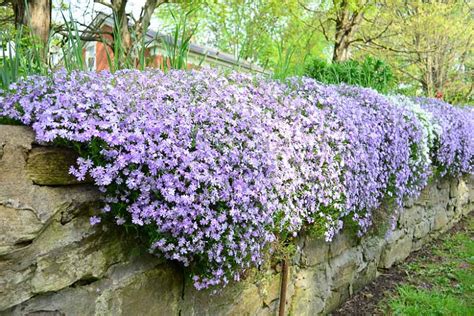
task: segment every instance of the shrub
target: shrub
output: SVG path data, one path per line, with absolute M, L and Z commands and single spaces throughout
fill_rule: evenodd
M 369 87 L 384 93 L 389 91 L 394 86 L 394 76 L 390 67 L 382 61 L 371 57 L 368 57 L 362 61 L 350 60 L 342 62 L 328 63 L 324 59 L 315 58 L 306 66 L 305 75 L 323 83 L 334 84 L 346 83 L 352 85 L 357 85 L 363 87 Z
M 308 224 L 323 231 L 328 242 L 340 230 L 348 217 L 356 224 L 361 235 L 370 226 L 373 212 L 384 201 L 402 202 L 403 198 L 418 194 L 430 175 L 430 164 L 426 155 L 426 147 L 434 149 L 430 156 L 452 174 L 472 171 L 473 148 L 469 133 L 473 131 L 473 114 L 444 104 L 433 111 L 442 130 L 440 138 L 435 140 L 434 123 L 429 114 L 433 101 L 423 101 L 422 109 L 400 97 L 396 103 L 370 89 L 347 86 L 323 85 L 308 77 L 281 82 L 239 73 L 222 74 L 212 70 L 171 72 L 123 70 L 115 73 L 58 72 L 49 77 L 33 76 L 12 85 L 11 94 L 0 98 L 0 114 L 33 126 L 38 141 L 62 143 L 77 149 L 81 157 L 71 171 L 80 180 L 89 174 L 104 193 L 104 206 L 100 215 L 90 218 L 93 225 L 106 218 L 120 225 L 136 228 L 147 240 L 150 251 L 188 266 L 198 289 L 238 280 L 243 270 L 262 263 L 265 248 L 277 239 L 287 241 Z M 460 137 L 456 146 L 445 143 L 453 137 Z M 469 123 L 458 122 L 467 118 Z

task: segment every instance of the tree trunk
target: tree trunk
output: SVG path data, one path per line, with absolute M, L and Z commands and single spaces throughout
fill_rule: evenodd
M 37 37 L 45 47 L 48 42 L 51 25 L 52 0 L 17 0 L 13 2 L 13 8 L 15 16 L 15 24 L 17 28 L 24 24 L 29 27 L 33 35 Z
M 127 0 L 111 0 L 115 23 L 114 28 L 120 28 L 115 32 L 120 35 L 121 43 L 121 48 L 120 48 L 124 55 L 128 55 L 131 49 L 132 44 L 131 35 L 129 30 L 128 19 L 125 8 L 126 8 Z M 117 45 L 117 39 L 114 39 L 114 45 Z
M 132 41 L 132 33 L 134 36 L 134 41 L 140 45 L 144 36 L 146 36 L 146 31 L 149 27 L 151 18 L 156 8 L 161 4 L 169 2 L 168 0 L 146 0 L 139 19 L 134 26 L 130 25 L 129 24 L 128 18 L 125 10 L 128 0 L 111 0 L 112 9 L 114 14 L 115 23 L 116 23 L 115 27 L 120 27 L 116 32 L 120 34 L 121 40 L 121 48 L 120 48 L 124 58 L 134 58 L 133 53 L 134 44 Z M 116 44 L 117 40 L 114 40 L 114 44 Z
M 339 62 L 343 61 L 348 60 L 350 56 L 350 52 L 349 39 L 346 35 L 342 34 L 339 38 L 336 32 L 336 37 L 334 45 L 333 58 L 333 62 Z
M 13 9 L 14 13 L 14 17 L 15 27 L 18 28 L 23 25 L 27 24 L 26 16 L 25 1 L 19 0 L 17 0 L 12 2 Z
M 15 19 L 15 27 L 18 28 L 24 25 L 30 29 L 31 33 L 39 42 L 42 47 L 41 52 L 41 57 L 45 62 L 47 58 L 48 44 L 51 24 L 52 0 L 16 0 L 12 2 Z
M 51 25 L 52 0 L 29 0 L 28 3 L 28 24 L 33 34 L 39 38 L 42 44 L 46 47 L 47 43 L 48 43 Z
M 362 21 L 364 10 L 364 6 L 355 10 L 351 10 L 350 3 L 346 0 L 339 2 L 333 4 L 337 6 L 336 15 L 335 36 L 334 41 L 333 62 L 337 62 L 344 61 L 350 58 L 350 46 L 353 42 L 354 36 Z

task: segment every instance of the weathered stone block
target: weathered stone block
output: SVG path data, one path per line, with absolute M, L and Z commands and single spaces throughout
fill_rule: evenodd
M 313 266 L 328 260 L 329 252 L 329 244 L 322 238 L 315 239 L 308 236 L 306 236 L 305 239 L 303 251 L 301 258 L 302 264 L 306 266 Z
M 41 147 L 34 147 L 28 155 L 26 171 L 33 183 L 40 185 L 49 185 L 53 186 L 58 185 L 68 185 L 82 183 L 84 182 L 79 181 L 73 176 L 69 172 L 70 167 L 76 164 L 77 156 L 73 151 L 64 149 Z
M 412 226 L 421 221 L 424 213 L 424 208 L 420 206 L 416 205 L 408 209 L 403 209 L 400 214 L 398 223 L 400 228 L 408 227 Z
M 288 312 L 291 315 L 317 315 L 321 313 L 325 307 L 326 299 L 330 294 L 329 281 L 327 277 L 329 267 L 327 263 L 324 263 L 317 266 L 302 270 L 296 273 L 294 280 L 294 293 L 292 297 Z
M 332 242 L 329 245 L 329 257 L 333 258 L 339 255 L 348 249 L 352 248 L 353 247 L 357 244 L 357 240 L 354 236 L 347 232 L 342 232 L 334 238 Z
M 96 301 L 95 315 L 179 315 L 179 305 L 181 292 L 182 276 L 176 273 L 179 272 L 167 266 L 161 266 L 145 272 L 137 274 L 126 280 L 119 286 L 104 291 Z
M 394 263 L 399 262 L 407 258 L 410 253 L 412 249 L 412 234 L 402 235 L 402 238 L 398 239 L 397 241 L 392 243 L 388 243 L 385 247 L 382 252 L 381 259 L 379 263 L 379 267 L 383 268 L 387 268 L 391 267 Z
M 362 239 L 361 245 L 360 245 L 363 257 L 363 260 L 366 262 L 376 261 L 377 262 L 379 261 L 382 249 L 385 242 L 386 241 L 382 238 L 377 236 L 367 236 Z
M 458 196 L 458 190 L 459 180 L 457 179 L 453 179 L 449 182 L 450 184 L 450 191 L 449 196 L 450 198 L 454 198 Z
M 354 293 L 357 292 L 363 288 L 377 277 L 377 261 L 372 261 L 367 264 L 367 265 L 363 270 L 355 274 L 355 277 L 352 283 L 352 289 L 351 289 Z
M 350 297 L 350 286 L 348 285 L 349 286 L 342 287 L 335 290 L 331 291 L 329 296 L 326 298 L 325 303 L 325 307 L 321 315 L 326 315 L 328 314 L 335 309 L 343 302 Z
M 429 222 L 431 221 L 425 220 L 414 226 L 414 238 L 416 239 L 420 239 L 425 237 L 429 233 L 431 228 L 431 223 Z
M 0 255 L 5 254 L 13 250 L 29 245 L 34 238 L 38 235 L 43 226 L 37 217 L 34 211 L 29 209 L 17 209 L 10 207 L 6 207 L 0 204 Z
M 21 126 L 5 125 L 0 124 L 0 145 L 4 145 L 7 144 L 25 148 L 30 150 L 31 145 L 35 138 L 34 131 L 30 128 L 25 126 Z
M 444 228 L 445 228 L 449 221 L 445 208 L 442 206 L 441 206 L 437 208 L 435 213 L 433 229 L 436 230 L 440 230 Z

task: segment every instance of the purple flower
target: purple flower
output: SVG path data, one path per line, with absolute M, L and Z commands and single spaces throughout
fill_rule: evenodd
M 433 164 L 444 174 L 473 173 L 473 156 L 474 112 L 430 99 L 417 99 L 424 110 L 432 113 L 442 131 L 430 148 L 431 159 L 427 159 L 426 132 L 417 114 L 370 89 L 347 86 L 328 86 L 307 78 L 294 78 L 285 83 L 234 72 L 227 75 L 209 69 L 163 73 L 159 70 L 104 72 L 57 72 L 48 77 L 31 76 L 13 85 L 14 92 L 1 99 L 0 115 L 18 119 L 35 130 L 38 142 L 46 143 L 66 140 L 83 154 L 69 171 L 80 180 L 90 177 L 104 194 L 103 218 L 110 218 L 118 225 L 133 225 L 150 237 L 150 251 L 179 262 L 190 269 L 196 289 L 201 289 L 239 279 L 244 270 L 261 264 L 268 245 L 276 239 L 276 235 L 296 236 L 305 225 L 320 225 L 328 242 L 340 231 L 348 218 L 357 223 L 361 235 L 372 225 L 372 213 L 389 198 L 400 206 L 404 198 L 417 195 L 426 184 Z M 94 226 L 102 219 L 95 216 L 89 219 Z
M 100 223 L 101 222 L 101 218 L 97 216 L 93 216 L 91 217 L 90 218 L 90 224 L 94 226 L 95 225 Z

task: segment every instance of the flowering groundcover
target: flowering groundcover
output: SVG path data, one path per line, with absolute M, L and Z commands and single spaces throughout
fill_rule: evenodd
M 474 173 L 474 110 L 454 107 L 439 100 L 398 96 L 383 96 L 373 90 L 344 85 L 324 85 L 308 78 L 293 78 L 283 82 L 236 72 L 225 74 L 212 70 L 171 71 L 166 74 L 158 70 L 125 70 L 116 72 L 57 72 L 48 77 L 32 76 L 12 85 L 9 93 L 0 97 L 0 116 L 17 120 L 33 128 L 38 142 L 64 144 L 74 147 L 82 156 L 70 170 L 80 180 L 89 175 L 104 194 L 104 206 L 100 214 L 91 218 L 92 225 L 104 220 L 112 220 L 118 225 L 133 226 L 148 237 L 150 251 L 189 266 L 196 289 L 226 284 L 232 279 L 237 280 L 247 268 L 261 264 L 266 247 L 277 239 L 286 240 L 295 236 L 306 226 L 317 227 L 329 242 L 349 220 L 357 225 L 360 236 L 372 225 L 373 212 L 383 203 L 391 203 L 394 214 L 402 204 L 404 198 L 417 196 L 432 175 L 458 176 L 463 173 Z

